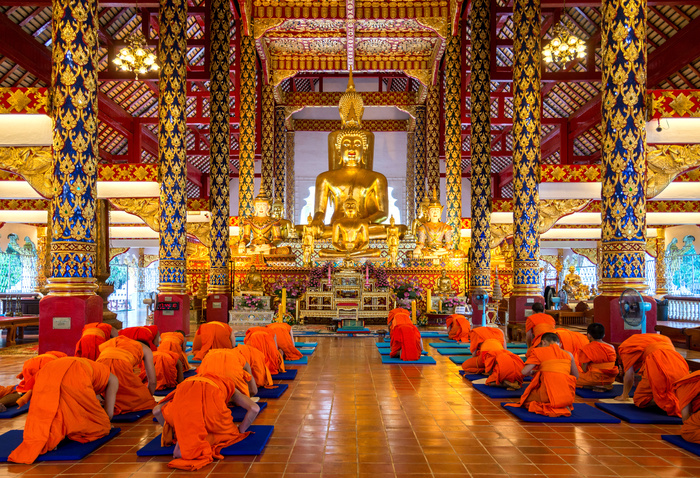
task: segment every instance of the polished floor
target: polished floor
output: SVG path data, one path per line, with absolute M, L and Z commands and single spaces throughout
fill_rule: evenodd
M 475 390 L 458 376 L 458 366 L 426 346 L 439 363 L 425 366 L 390 366 L 381 364 L 374 337 L 314 338 L 299 339 L 320 342 L 308 366 L 301 366 L 296 380 L 289 382 L 291 389 L 280 399 L 271 401 L 255 423 L 275 425 L 275 431 L 263 455 L 256 457 L 229 457 L 197 472 L 172 472 L 163 458 L 137 458 L 135 451 L 159 432 L 159 427 L 146 417 L 135 424 L 122 425 L 122 434 L 81 462 L 26 465 L 0 465 L 0 476 L 38 476 L 126 478 L 132 476 L 163 478 L 168 476 L 293 477 L 394 477 L 501 476 L 505 477 L 550 476 L 700 477 L 700 459 L 662 441 L 660 434 L 679 433 L 679 426 L 630 425 L 537 425 L 520 423 L 500 408 L 500 400 L 491 400 Z M 13 384 L 25 357 L 0 355 L 0 384 Z M 16 419 L 0 421 L 0 432 L 23 427 L 25 416 Z

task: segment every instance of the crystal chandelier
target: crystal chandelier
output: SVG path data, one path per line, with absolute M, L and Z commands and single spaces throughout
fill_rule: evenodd
M 138 32 L 129 36 L 126 41 L 127 45 L 120 50 L 113 62 L 121 71 L 130 71 L 134 72 L 137 81 L 139 76 L 151 71 L 157 71 L 159 68 L 156 55 L 147 47 L 144 39 L 140 32 Z
M 583 40 L 574 35 L 564 24 L 560 22 L 553 27 L 552 38 L 548 44 L 543 48 L 542 53 L 544 61 L 548 64 L 555 63 L 559 63 L 564 64 L 569 62 L 576 58 L 581 59 L 585 59 L 586 55 L 586 46 Z

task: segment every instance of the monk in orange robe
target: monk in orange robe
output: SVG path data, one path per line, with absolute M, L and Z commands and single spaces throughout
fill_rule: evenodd
M 528 348 L 538 345 L 532 343 L 536 336 L 537 335 L 533 329 L 540 324 L 547 324 L 552 327 L 548 330 L 541 331 L 540 335 L 546 331 L 553 330 L 555 329 L 556 325 L 555 319 L 551 316 L 544 313 L 545 308 L 542 303 L 537 302 L 532 305 L 533 314 L 527 317 L 526 322 L 526 344 Z
M 156 388 L 157 382 L 152 351 L 147 343 L 130 339 L 124 336 L 119 336 L 106 342 L 100 346 L 100 355 L 96 362 L 106 365 L 119 381 L 119 386 L 115 406 L 115 414 L 152 409 L 156 405 L 152 395 Z M 144 384 L 135 370 L 143 361 L 149 385 Z
M 678 398 L 683 422 L 681 429 L 681 436 L 687 441 L 695 443 L 700 443 L 700 407 L 700 371 L 696 371 L 675 382 L 673 386 L 674 392 Z
M 76 346 L 74 356 L 85 358 L 95 361 L 99 354 L 99 346 L 111 338 L 117 337 L 117 330 L 108 324 L 99 322 L 93 322 L 85 325 L 82 331 L 82 335 Z
M 210 349 L 233 348 L 235 341 L 234 333 L 231 327 L 227 324 L 217 321 L 203 323 L 196 332 L 193 342 L 193 351 L 195 360 L 201 361 Z
M 579 350 L 578 355 L 578 362 L 580 365 L 579 377 L 577 381 L 577 387 L 588 388 L 599 391 L 610 390 L 619 372 L 618 368 L 615 364 L 616 360 L 616 352 L 613 346 L 603 341 L 605 334 L 605 329 L 603 325 L 598 323 L 591 323 L 587 328 L 587 336 L 590 342 Z
M 395 358 L 399 358 L 403 361 L 415 361 L 420 359 L 423 351 L 421 334 L 417 327 L 412 324 L 402 324 L 396 325 L 391 329 L 390 338 L 390 357 Z
M 158 346 L 158 351 L 169 351 L 178 354 L 179 360 L 182 364 L 184 371 L 188 371 L 191 367 L 188 360 L 186 352 L 186 338 L 183 331 L 178 330 L 174 332 L 166 332 L 160 335 L 160 342 Z
M 200 375 L 209 374 L 226 377 L 232 380 L 239 391 L 248 397 L 257 395 L 258 390 L 255 380 L 252 375 L 252 371 L 250 365 L 245 359 L 243 355 L 234 349 L 216 349 L 210 351 L 203 360 L 196 372 Z
M 630 337 L 621 343 L 618 350 L 625 371 L 623 393 L 614 399 L 621 401 L 627 401 L 632 387 L 634 383 L 635 371 L 639 369 L 642 377 L 636 388 L 633 398 L 635 406 L 642 408 L 655 405 L 662 409 L 670 416 L 681 416 L 678 398 L 672 391 L 672 384 L 689 374 L 689 369 L 686 361 L 675 349 L 671 341 L 668 337 L 657 334 L 640 333 Z
M 570 416 L 575 396 L 576 380 L 578 376 L 578 370 L 571 353 L 562 349 L 557 334 L 549 332 L 542 335 L 540 345 L 534 349 L 526 361 L 522 373 L 525 377 L 535 372 L 534 378 L 524 392 L 519 403 L 508 406 L 525 407 L 531 412 L 552 417 L 565 416 Z
M 24 362 L 22 370 L 16 377 L 21 381 L 15 386 L 0 387 L 1 392 L 0 395 L 0 412 L 5 410 L 9 407 L 21 407 L 30 401 L 35 383 L 36 376 L 41 368 L 46 364 L 59 358 L 67 357 L 65 353 L 57 351 L 51 351 L 29 359 Z
M 479 339 L 479 344 L 472 353 L 472 357 L 467 360 L 462 364 L 462 368 L 466 373 L 473 374 L 486 374 L 486 366 L 484 354 L 488 352 L 495 352 L 504 350 L 504 345 L 502 337 L 500 338 L 487 338 L 484 340 Z M 474 344 L 475 337 L 472 333 L 472 344 Z M 496 331 L 500 329 L 492 329 Z
M 391 328 L 391 324 L 395 317 L 400 315 L 404 315 L 410 318 L 410 312 L 407 310 L 403 308 L 398 307 L 389 311 L 387 319 L 387 325 L 390 329 Z
M 304 355 L 295 347 L 292 327 L 288 324 L 281 322 L 274 322 L 267 325 L 266 328 L 273 333 L 276 339 L 276 343 L 278 347 L 282 352 L 285 360 L 300 360 Z
M 284 367 L 284 361 L 282 355 L 277 346 L 274 335 L 268 331 L 265 327 L 253 327 L 248 329 L 244 340 L 244 344 L 256 348 L 264 354 L 265 358 L 265 363 L 271 374 L 275 374 L 286 371 Z
M 471 324 L 465 316 L 458 314 L 452 314 L 446 318 L 446 325 L 448 333 L 448 338 L 459 342 L 468 343 L 469 341 L 471 329 Z
M 118 335 L 123 336 L 140 341 L 146 341 L 151 349 L 151 351 L 156 351 L 159 344 L 160 334 L 155 324 L 150 326 L 144 326 L 130 327 L 119 330 Z
M 588 338 L 581 333 L 565 329 L 560 328 L 553 331 L 559 336 L 563 349 L 571 353 L 573 356 L 579 372 L 583 371 L 578 360 L 579 352 L 583 347 L 589 343 Z
M 482 344 L 489 339 L 494 339 L 502 344 L 502 349 L 505 345 L 505 337 L 503 333 L 499 328 L 482 326 L 471 330 L 470 335 L 470 350 L 472 357 L 463 363 L 462 367 L 467 373 L 474 374 L 484 373 L 484 363 L 479 357 Z
M 519 356 L 505 349 L 499 341 L 494 339 L 487 339 L 481 346 L 479 358 L 484 364 L 484 373 L 489 375 L 486 381 L 487 385 L 506 388 L 510 390 L 520 389 L 523 382 L 522 370 L 525 364 Z
M 555 327 L 549 323 L 544 322 L 536 325 L 532 328 L 533 339 L 531 343 L 528 348 L 528 352 L 539 346 L 541 338 L 545 333 L 551 332 L 555 332 Z
M 197 470 L 211 463 L 214 458 L 222 459 L 221 450 L 242 440 L 250 434 L 246 432 L 261 409 L 258 405 L 238 390 L 232 380 L 226 377 L 207 373 L 189 378 L 157 405 L 153 412 L 156 418 L 163 427 L 161 446 L 169 446 L 175 443 L 174 460 L 169 462 L 169 467 L 185 470 Z M 234 424 L 229 407 L 229 401 L 248 410 L 242 423 L 238 427 Z
M 163 390 L 175 387 L 184 380 L 184 372 L 182 364 L 179 359 L 179 355 L 173 352 L 156 350 L 153 354 L 154 367 L 156 375 L 156 390 Z
M 34 462 L 39 455 L 54 449 L 65 438 L 83 443 L 96 440 L 109 434 L 117 390 L 119 383 L 106 366 L 83 358 L 63 357 L 44 364 L 36 377 L 35 396 L 30 405 L 24 431 L 23 441 L 9 456 L 8 461 L 29 464 Z M 96 394 L 104 394 L 104 409 L 97 398 Z
M 239 344 L 233 351 L 241 355 L 246 363 L 250 364 L 251 374 L 255 382 L 258 387 L 269 387 L 273 386 L 273 381 L 269 370 L 266 365 L 266 358 L 265 354 L 256 348 L 243 344 Z

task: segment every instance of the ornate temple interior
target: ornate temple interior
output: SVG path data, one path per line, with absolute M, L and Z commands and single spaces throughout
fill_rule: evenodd
M 700 369 L 700 5 L 697 0 L 615 0 L 567 2 L 541 0 L 0 0 L 0 332 L 0 386 L 15 384 L 26 360 L 54 350 L 73 356 L 89 324 L 106 323 L 114 330 L 155 325 L 160 333 L 181 332 L 196 354 L 202 326 L 216 322 L 231 329 L 231 345 L 247 344 L 249 332 L 277 323 L 286 324 L 305 364 L 286 364 L 296 377 L 277 398 L 264 401 L 254 425 L 275 427 L 258 453 L 218 459 L 195 473 L 241 476 L 573 476 L 700 476 L 700 431 L 694 439 L 686 427 L 700 406 L 685 407 L 682 377 Z M 526 370 L 541 338 L 530 317 L 543 313 L 551 317 L 562 348 L 585 374 L 563 334 L 606 343 L 614 350 L 615 385 L 576 396 L 563 425 L 547 400 L 551 421 L 522 418 L 500 401 L 519 397 L 542 377 L 485 393 L 468 364 L 482 355 L 480 332 L 489 329 Z M 83 458 L 24 465 L 9 463 L 0 443 L 0 476 L 48 474 L 95 476 L 178 475 L 167 456 L 138 456 L 136 452 L 162 432 L 154 417 L 120 424 L 121 434 Z M 627 420 L 599 405 L 622 398 L 642 411 L 636 391 L 649 389 L 648 365 L 628 367 L 625 342 L 656 336 L 679 357 L 685 373 L 650 386 L 662 417 Z M 396 311 L 418 334 L 418 359 L 395 358 Z M 0 434 L 25 427 L 26 414 L 4 419 L 0 387 Z M 576 422 L 587 407 L 604 416 Z M 604 326 L 604 340 L 591 333 L 591 323 Z M 457 334 L 456 315 L 462 317 L 463 341 Z M 670 413 L 659 394 L 676 401 Z

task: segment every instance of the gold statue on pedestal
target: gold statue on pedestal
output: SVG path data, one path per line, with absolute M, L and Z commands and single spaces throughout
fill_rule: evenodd
M 336 250 L 326 249 L 319 250 L 319 257 L 341 257 L 350 258 L 375 257 L 379 255 L 380 251 L 376 249 L 369 249 L 369 221 L 358 216 L 358 212 L 357 201 L 350 196 L 343 204 L 344 217 L 334 221 L 332 225 L 332 244 Z
M 296 237 L 296 234 L 291 222 L 292 221 L 283 218 L 284 208 L 284 204 L 280 201 L 273 201 L 270 214 L 272 218 L 277 220 L 279 223 L 281 236 L 283 239 L 292 238 Z
M 590 296 L 590 291 L 589 287 L 582 283 L 582 281 L 579 275 L 575 273 L 575 266 L 569 266 L 569 272 L 564 279 L 562 288 L 566 291 L 569 298 L 574 299 L 578 301 L 583 300 L 587 300 Z
M 251 265 L 240 287 L 240 291 L 241 295 L 248 295 L 263 296 L 263 285 L 262 276 L 257 270 L 256 265 Z
M 304 266 L 309 267 L 311 266 L 311 257 L 313 253 L 314 249 L 314 237 L 313 228 L 311 227 L 312 217 L 310 213 L 307 219 L 307 225 L 303 225 L 302 238 L 302 242 L 303 262 Z
M 452 282 L 450 278 L 446 276 L 446 271 L 443 269 L 441 272 L 441 276 L 437 279 L 435 287 L 433 293 L 438 296 L 444 296 L 451 297 L 455 294 L 452 288 Z
M 241 240 L 238 247 L 239 254 L 257 254 L 280 255 L 290 254 L 291 250 L 289 247 L 276 247 L 282 241 L 280 224 L 278 220 L 270 217 L 270 200 L 265 191 L 260 191 L 254 202 L 254 216 L 250 218 L 246 218 L 242 220 L 242 231 Z
M 395 267 L 397 264 L 398 255 L 399 239 L 399 228 L 395 224 L 395 220 L 392 214 L 390 221 L 390 225 L 387 229 L 387 245 L 389 257 L 389 262 L 390 266 Z
M 411 226 L 411 235 L 416 236 L 419 228 L 423 224 L 428 221 L 428 213 L 429 201 L 426 195 L 419 204 L 417 210 L 417 217 L 413 222 Z
M 434 259 L 453 254 L 452 245 L 452 228 L 448 225 L 440 221 L 443 208 L 438 199 L 436 190 L 434 190 L 432 199 L 428 207 L 428 221 L 424 223 L 418 228 L 417 235 L 417 245 L 413 252 L 413 257 L 417 258 Z

